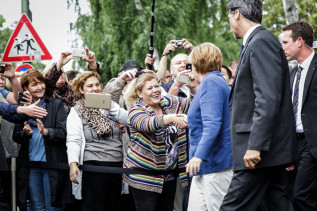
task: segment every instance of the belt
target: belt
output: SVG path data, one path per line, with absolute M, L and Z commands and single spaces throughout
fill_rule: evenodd
M 305 138 L 305 134 L 303 133 L 296 133 L 297 140 L 303 140 Z

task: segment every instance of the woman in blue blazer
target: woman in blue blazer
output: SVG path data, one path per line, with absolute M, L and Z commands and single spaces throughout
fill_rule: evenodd
M 222 63 L 222 55 L 220 49 L 211 43 L 204 43 L 194 48 L 190 55 L 189 62 L 192 63 L 192 69 L 195 79 L 200 85 L 193 99 L 188 112 L 189 140 L 189 161 L 186 167 L 189 174 L 193 177 L 190 192 L 188 210 L 218 210 L 227 191 L 233 174 L 231 169 L 232 167 L 232 152 L 230 135 L 229 112 L 229 99 L 230 89 L 220 72 Z

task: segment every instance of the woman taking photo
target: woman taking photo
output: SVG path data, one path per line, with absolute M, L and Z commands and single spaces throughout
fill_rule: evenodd
M 89 71 L 83 73 L 73 82 L 72 86 L 75 94 L 80 94 L 82 98 L 75 105 L 71 110 L 67 119 L 67 148 L 68 160 L 70 167 L 70 180 L 74 183 L 79 184 L 82 176 L 82 191 L 75 193 L 75 184 L 73 184 L 73 193 L 77 199 L 82 199 L 81 206 L 81 210 L 98 210 L 102 211 L 107 210 L 118 210 L 118 207 L 122 183 L 122 175 L 118 174 L 101 173 L 84 171 L 82 175 L 77 165 L 93 165 L 115 167 L 122 167 L 123 163 L 122 140 L 122 134 L 124 127 L 120 125 L 117 119 L 121 119 L 122 114 L 126 122 L 128 112 L 123 109 L 117 109 L 118 114 L 117 118 L 111 115 L 102 113 L 99 108 L 91 108 L 85 107 L 85 99 L 87 93 L 101 93 L 102 89 L 101 79 L 98 73 Z M 110 111 L 113 110 L 114 103 L 112 103 L 112 107 Z
M 34 161 L 52 163 L 67 163 L 66 148 L 66 113 L 62 103 L 60 100 L 48 97 L 45 94 L 46 87 L 43 75 L 35 69 L 31 69 L 22 74 L 20 84 L 24 91 L 29 91 L 34 102 L 40 100 L 38 107 L 47 109 L 47 116 L 41 119 L 30 118 L 22 124 L 16 124 L 13 133 L 13 140 L 22 145 L 18 157 L 18 162 L 29 161 Z M 63 205 L 72 201 L 71 194 L 71 184 L 67 178 L 67 172 L 53 169 L 33 168 L 29 168 L 20 166 L 17 172 L 17 192 L 18 204 L 20 208 L 25 208 L 28 194 L 31 202 L 31 210 L 63 210 Z
M 127 105 L 136 102 L 129 110 L 128 122 L 130 125 L 131 139 L 129 143 L 127 155 L 124 164 L 124 168 L 142 169 L 158 171 L 161 170 L 173 170 L 179 168 L 184 168 L 187 159 L 186 148 L 187 143 L 185 127 L 187 127 L 187 119 L 185 114 L 189 106 L 189 99 L 185 98 L 184 99 L 168 95 L 165 97 L 161 97 L 161 89 L 155 76 L 149 73 L 144 73 L 132 81 L 128 90 L 126 97 Z M 132 174 L 130 175 L 124 175 L 124 179 L 129 185 L 133 196 L 137 211 L 156 211 L 160 210 L 169 211 L 173 210 L 174 197 L 176 188 L 176 179 L 178 175 L 168 174 L 170 175 L 140 175 Z M 183 185 L 186 186 L 186 172 L 180 174 Z
M 195 47 L 189 57 L 189 62 L 192 63 L 192 70 L 196 81 L 200 84 L 194 98 L 191 103 L 188 113 L 189 139 L 189 161 L 186 167 L 189 174 L 193 176 L 190 191 L 188 210 L 199 210 L 218 211 L 222 201 L 231 181 L 232 174 L 232 154 L 230 134 L 229 115 L 229 99 L 230 89 L 226 81 L 220 72 L 222 63 L 222 54 L 218 47 L 210 43 L 204 43 Z

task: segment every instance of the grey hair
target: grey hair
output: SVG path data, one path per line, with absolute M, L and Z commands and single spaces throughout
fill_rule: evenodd
M 176 54 L 171 60 L 170 65 L 171 67 L 175 62 L 176 58 L 181 55 L 184 55 L 188 57 L 188 55 L 183 53 L 178 53 L 180 54 Z
M 260 0 L 232 0 L 228 3 L 227 8 L 229 12 L 234 12 L 235 10 L 239 10 L 242 15 L 247 19 L 250 21 L 258 23 L 261 23 L 262 21 L 262 1 Z

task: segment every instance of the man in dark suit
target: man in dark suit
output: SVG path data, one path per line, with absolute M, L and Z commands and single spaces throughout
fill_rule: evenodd
M 294 210 L 303 210 L 308 211 L 317 209 L 317 136 L 316 124 L 317 120 L 317 114 L 316 110 L 317 106 L 317 75 L 316 71 L 317 65 L 317 56 L 312 48 L 313 42 L 313 28 L 307 21 L 298 21 L 283 28 L 284 33 L 282 39 L 284 52 L 288 60 L 297 60 L 298 65 L 291 70 L 291 87 L 293 95 L 293 107 L 295 115 L 297 140 L 299 144 L 299 148 L 300 158 L 296 166 L 297 171 L 294 186 L 293 202 Z
M 230 96 L 230 104 L 231 134 L 233 151 L 234 173 L 231 183 L 220 210 L 256 210 L 260 203 L 263 203 L 268 210 L 289 210 L 291 205 L 286 193 L 286 173 L 285 168 L 296 159 L 296 146 L 295 124 L 292 106 L 288 64 L 281 46 L 277 38 L 270 32 L 261 26 L 262 16 L 262 0 L 231 0 L 228 4 L 228 17 L 231 29 L 235 38 L 243 40 L 243 47 L 241 51 L 239 61 Z

